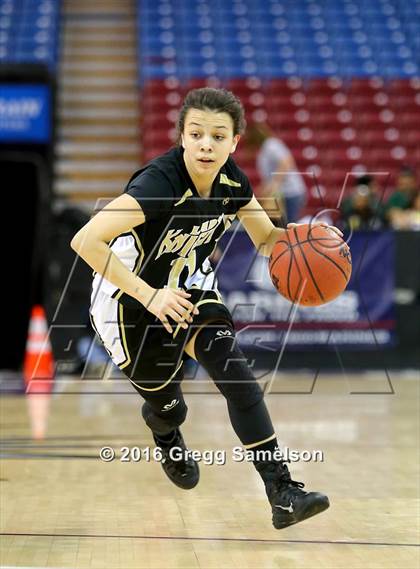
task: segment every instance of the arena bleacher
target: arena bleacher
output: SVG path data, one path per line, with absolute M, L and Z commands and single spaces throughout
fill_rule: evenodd
M 321 199 L 324 205 L 334 207 L 345 180 L 345 173 L 377 172 L 378 182 L 391 187 L 398 169 L 405 163 L 417 168 L 420 163 L 420 60 L 420 38 L 416 32 L 420 23 L 420 3 L 391 0 L 372 2 L 353 0 L 346 2 L 271 1 L 262 3 L 255 0 L 232 2 L 187 1 L 177 2 L 141 0 L 138 12 L 140 97 L 143 114 L 142 127 L 143 159 L 147 160 L 164 151 L 173 140 L 173 125 L 182 97 L 188 89 L 204 85 L 222 85 L 234 91 L 244 103 L 248 122 L 266 120 L 291 149 L 300 170 L 305 172 L 309 191 L 309 210 L 315 211 Z M 241 148 L 236 156 L 256 187 L 258 181 L 254 159 Z
M 59 34 L 60 0 L 0 0 L 0 63 L 45 63 L 53 72 L 57 65 L 59 49 Z

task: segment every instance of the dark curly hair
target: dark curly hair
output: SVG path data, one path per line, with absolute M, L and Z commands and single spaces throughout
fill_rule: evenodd
M 218 89 L 207 87 L 189 91 L 186 96 L 181 107 L 177 123 L 177 143 L 180 144 L 181 139 L 181 135 L 184 129 L 187 112 L 191 109 L 206 110 L 217 112 L 225 112 L 232 118 L 234 135 L 241 134 L 244 132 L 246 125 L 244 109 L 240 100 L 231 92 L 225 89 Z

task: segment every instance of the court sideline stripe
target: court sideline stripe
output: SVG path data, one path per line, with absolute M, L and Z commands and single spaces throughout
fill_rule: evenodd
M 129 535 L 113 535 L 91 534 L 70 534 L 26 533 L 15 533 L 1 532 L 0 535 L 14 537 L 43 537 L 82 538 L 131 539 L 153 540 L 208 541 L 248 542 L 257 543 L 283 543 L 306 544 L 320 544 L 343 545 L 380 546 L 403 547 L 420 547 L 420 544 L 412 543 L 369 542 L 361 541 L 327 540 L 308 540 L 286 539 L 269 539 L 247 538 L 208 537 L 176 536 L 159 536 L 147 535 L 143 536 Z

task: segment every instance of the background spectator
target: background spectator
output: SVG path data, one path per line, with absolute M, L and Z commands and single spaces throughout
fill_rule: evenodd
M 415 207 L 414 202 L 419 191 L 413 169 L 404 166 L 400 171 L 397 181 L 397 185 L 394 191 L 389 198 L 385 210 L 385 216 L 391 226 L 397 229 L 402 229 L 404 225 L 404 220 L 406 216 L 402 215 L 402 211 L 411 209 Z
M 341 209 L 343 225 L 347 229 L 355 230 L 360 229 L 377 229 L 383 226 L 382 208 L 381 207 L 379 193 L 376 180 L 371 175 L 363 175 L 356 179 L 354 191 L 342 203 L 340 209 Z
M 393 229 L 402 230 L 420 230 L 420 190 L 415 195 L 412 201 L 411 207 L 407 209 L 394 208 L 392 219 L 392 225 Z
M 281 203 L 284 203 L 284 211 L 279 211 L 279 216 L 283 217 L 283 222 L 293 222 L 299 219 L 301 210 L 305 204 L 307 191 L 303 178 L 299 172 L 294 159 L 288 147 L 274 133 L 266 123 L 259 122 L 249 126 L 246 141 L 251 148 L 258 149 L 256 160 L 257 168 L 262 184 L 258 195 L 275 199 L 279 210 L 281 209 Z

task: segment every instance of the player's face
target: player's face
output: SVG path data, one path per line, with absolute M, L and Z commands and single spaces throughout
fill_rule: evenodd
M 233 121 L 230 115 L 224 112 L 215 112 L 207 110 L 191 109 L 186 114 L 184 130 L 182 134 L 182 144 L 185 150 L 184 158 L 188 168 L 192 170 L 195 174 L 207 177 L 217 173 L 227 160 L 230 153 L 234 152 L 240 137 L 238 134 L 234 136 L 233 125 Z

